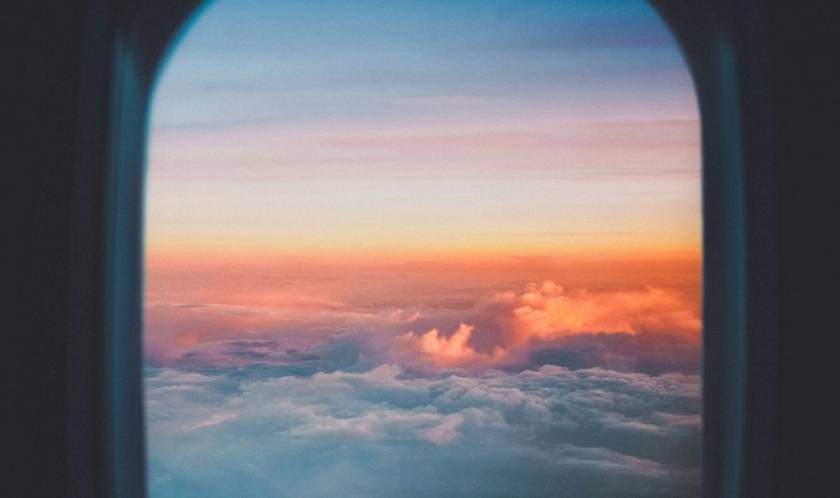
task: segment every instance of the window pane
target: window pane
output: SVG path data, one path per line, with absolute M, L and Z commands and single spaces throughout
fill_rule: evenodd
M 700 275 L 699 120 L 688 70 L 666 26 L 643 0 L 390 2 L 218 0 L 199 14 L 168 63 L 155 95 L 149 154 L 146 243 L 145 373 L 150 495 L 154 498 L 185 497 L 665 497 L 700 496 Z

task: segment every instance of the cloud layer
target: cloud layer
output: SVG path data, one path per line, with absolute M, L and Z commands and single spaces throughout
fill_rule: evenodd
M 699 484 L 699 379 L 696 375 L 623 373 L 598 368 L 574 370 L 548 365 L 515 373 L 490 369 L 479 375 L 443 373 L 431 376 L 417 376 L 398 365 L 386 364 L 361 372 L 336 371 L 291 376 L 281 369 L 226 368 L 200 372 L 175 369 L 149 369 L 146 376 L 152 496 L 163 498 L 254 496 L 298 497 L 523 497 L 667 497 L 696 496 Z
M 654 355 L 666 346 L 682 345 L 684 349 L 698 350 L 701 324 L 696 311 L 675 293 L 655 288 L 646 288 L 642 290 L 592 293 L 586 291 L 568 292 L 550 280 L 540 284 L 530 283 L 522 292 L 504 292 L 480 303 L 474 312 L 448 336 L 435 327 L 423 333 L 408 332 L 397 339 L 438 366 L 467 365 L 494 365 L 499 366 L 532 365 L 534 351 L 543 353 L 554 348 L 570 353 L 577 349 L 566 346 L 590 342 L 597 348 L 623 348 L 626 354 L 632 345 L 661 346 L 648 348 Z M 633 354 L 643 356 L 646 351 L 637 347 Z M 609 340 L 611 335 L 625 340 Z M 680 347 L 670 348 L 678 355 Z
M 522 290 L 501 292 L 457 303 L 443 303 L 436 306 L 392 306 L 376 310 L 329 301 L 329 307 L 281 309 L 209 305 L 151 305 L 147 314 L 151 334 L 147 341 L 147 355 L 152 365 L 190 367 L 262 365 L 297 366 L 307 371 L 368 368 L 385 363 L 396 363 L 412 369 L 433 372 L 441 368 L 524 370 L 548 363 L 578 368 L 599 366 L 621 371 L 665 372 L 669 371 L 696 372 L 699 365 L 700 327 L 699 310 L 675 292 L 658 288 L 591 292 L 586 290 L 567 291 L 550 280 L 526 285 Z
M 224 497 L 465 497 L 673 498 L 698 496 L 700 472 L 700 324 L 698 307 L 672 287 L 604 287 L 593 291 L 542 281 L 525 285 L 516 291 L 493 292 L 497 285 L 443 293 L 431 288 L 429 296 L 445 295 L 448 299 L 418 299 L 418 292 L 375 294 L 372 302 L 337 299 L 327 293 L 269 299 L 257 305 L 153 302 L 147 306 L 147 412 L 151 495 L 157 498 Z

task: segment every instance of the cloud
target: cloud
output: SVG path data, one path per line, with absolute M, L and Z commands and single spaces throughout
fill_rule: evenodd
M 384 365 L 362 372 L 339 371 L 300 376 L 279 375 L 269 370 L 244 380 L 232 367 L 210 374 L 171 369 L 149 369 L 146 376 L 151 492 L 156 497 L 288 496 L 293 497 L 338 496 L 355 497 L 432 496 L 467 497 L 485 496 L 652 497 L 696 496 L 699 489 L 700 397 L 698 375 L 670 374 L 654 376 L 595 369 L 572 370 L 550 365 L 517 373 L 489 370 L 475 377 L 456 373 L 421 377 L 395 365 Z
M 397 338 L 398 345 L 412 347 L 419 356 L 438 366 L 494 366 L 532 365 L 535 360 L 546 359 L 552 355 L 569 357 L 565 363 L 577 361 L 582 365 L 618 367 L 621 359 L 625 359 L 628 367 L 635 367 L 648 354 L 659 364 L 669 364 L 668 352 L 673 352 L 677 357 L 670 362 L 675 367 L 697 364 L 701 323 L 697 311 L 674 292 L 648 287 L 641 290 L 598 292 L 568 292 L 550 280 L 539 283 L 530 283 L 520 292 L 503 292 L 477 305 L 475 310 L 448 336 L 433 328 L 424 333 L 409 332 Z M 402 353 L 400 359 L 410 361 L 410 354 Z
M 196 365 L 240 365 L 256 362 L 275 363 L 301 360 L 294 353 L 301 350 L 309 351 L 328 341 L 331 337 L 353 328 L 377 326 L 399 320 L 401 316 L 365 312 L 328 302 L 321 303 L 310 300 L 286 301 L 280 306 L 254 306 L 172 302 L 147 304 L 145 312 L 145 354 L 147 362 L 154 366 Z
M 518 291 L 491 292 L 463 298 L 456 307 L 445 301 L 429 305 L 394 302 L 378 307 L 353 305 L 302 307 L 292 304 L 280 308 L 171 303 L 157 303 L 147 307 L 146 357 L 150 365 L 195 368 L 259 365 L 282 367 L 290 374 L 367 369 L 386 362 L 424 371 L 464 368 L 476 371 L 490 367 L 517 371 L 553 363 L 574 368 L 604 367 L 622 371 L 664 372 L 669 371 L 696 372 L 699 367 L 701 321 L 698 307 L 674 291 L 652 287 L 617 290 L 568 290 L 550 280 L 527 284 Z
M 545 281 L 540 284 L 529 283 L 523 291 L 500 293 L 481 311 L 496 320 L 506 320 L 508 340 L 514 343 L 526 342 L 533 338 L 545 339 L 599 332 L 637 334 L 656 333 L 691 336 L 699 335 L 701 325 L 700 319 L 691 307 L 673 292 L 649 287 L 642 290 L 591 293 L 587 291 L 568 292 L 552 281 Z
M 455 331 L 448 337 L 441 334 L 438 329 L 432 329 L 425 333 L 417 334 L 412 331 L 397 337 L 397 340 L 402 342 L 410 348 L 430 357 L 438 366 L 448 366 L 478 361 L 485 362 L 492 362 L 504 355 L 504 350 L 498 347 L 494 350 L 493 355 L 486 355 L 478 353 L 468 344 L 475 328 L 462 322 Z
M 575 369 L 598 367 L 627 372 L 641 372 L 653 374 L 668 372 L 699 373 L 701 360 L 699 338 L 688 338 L 663 334 L 647 334 L 635 335 L 620 333 L 597 333 L 593 334 L 583 334 L 545 341 L 534 342 L 528 350 L 523 361 L 525 365 L 536 366 L 548 364 L 560 365 Z

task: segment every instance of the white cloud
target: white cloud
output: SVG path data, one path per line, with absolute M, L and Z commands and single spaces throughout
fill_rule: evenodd
M 146 379 L 147 390 L 151 487 L 153 498 L 245 496 L 333 497 L 451 496 L 455 497 L 538 496 L 601 497 L 695 496 L 699 485 L 699 379 L 696 375 L 668 374 L 659 376 L 594 369 L 573 371 L 552 365 L 517 373 L 488 370 L 480 375 L 445 374 L 429 377 L 415 376 L 395 365 L 382 365 L 367 371 L 273 377 L 270 371 L 248 376 L 236 369 L 220 370 L 211 375 L 169 369 L 149 370 Z

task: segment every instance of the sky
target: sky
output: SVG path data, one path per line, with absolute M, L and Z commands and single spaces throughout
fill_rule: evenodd
M 641 0 L 419 2 L 215 0 L 198 12 L 173 49 L 155 89 L 147 155 L 145 347 L 150 496 L 157 498 L 234 496 L 347 497 L 518 497 L 698 496 L 699 490 L 701 282 L 699 121 L 691 78 L 674 40 L 652 8 Z

